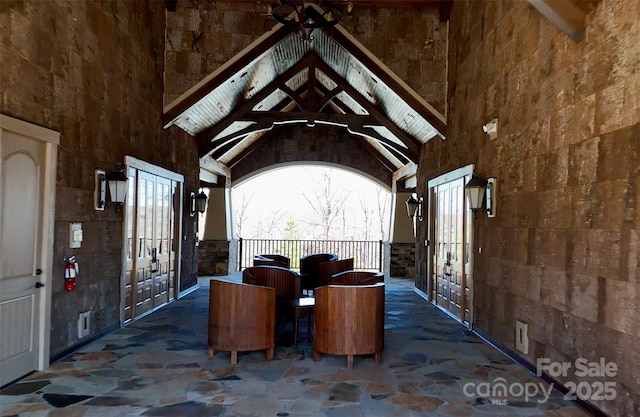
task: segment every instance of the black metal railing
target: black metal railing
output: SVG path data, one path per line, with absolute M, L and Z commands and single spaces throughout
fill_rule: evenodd
M 277 254 L 289 257 L 291 270 L 299 270 L 300 257 L 308 254 L 321 253 L 334 253 L 338 255 L 339 259 L 354 258 L 354 269 L 363 270 L 373 270 L 382 271 L 383 263 L 383 241 L 350 241 L 328 240 L 289 240 L 267 239 L 239 239 L 238 248 L 238 266 L 240 270 L 253 265 L 253 256 L 261 254 Z

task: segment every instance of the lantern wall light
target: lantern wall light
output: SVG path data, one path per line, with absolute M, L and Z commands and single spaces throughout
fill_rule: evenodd
M 197 211 L 201 214 L 205 212 L 208 198 L 206 194 L 205 194 L 203 190 L 201 190 L 199 194 L 195 196 L 196 203 L 196 207 Z
M 485 182 L 474 174 L 465 186 L 465 191 L 469 205 L 470 210 L 475 214 L 482 211 L 486 211 L 488 217 L 495 217 L 495 202 L 496 182 L 495 178 L 490 178 Z
M 206 194 L 202 189 L 199 194 L 196 195 L 194 191 L 190 193 L 190 215 L 191 217 L 195 216 L 196 212 L 201 214 L 205 212 L 208 198 Z
M 108 184 L 111 201 L 116 207 L 116 212 L 119 212 L 125 200 L 127 191 L 127 182 L 128 178 L 124 171 L 122 164 L 118 163 L 112 172 L 106 174 L 106 179 Z
M 418 197 L 417 193 L 412 193 L 410 197 L 406 201 L 407 213 L 411 220 L 417 217 L 419 221 L 423 221 L 423 213 L 422 209 L 423 203 L 423 196 Z
M 117 212 L 119 212 L 120 208 L 123 204 L 126 196 L 128 179 L 121 164 L 117 164 L 112 172 L 108 173 L 100 169 L 95 169 L 95 181 L 94 204 L 94 210 L 104 211 L 106 204 L 106 200 L 107 188 L 108 188 L 111 201 L 115 206 Z

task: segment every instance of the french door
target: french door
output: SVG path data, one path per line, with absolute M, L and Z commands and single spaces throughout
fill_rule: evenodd
M 176 258 L 180 242 L 177 238 L 179 221 L 180 194 L 181 181 L 128 165 L 128 186 L 125 237 L 125 271 L 123 275 L 123 319 L 125 323 L 146 314 L 176 298 L 178 285 L 178 262 Z
M 471 175 L 449 175 L 438 181 L 430 181 L 431 213 L 432 218 L 431 237 L 430 270 L 430 298 L 437 306 L 462 322 L 471 326 L 472 316 L 473 288 L 471 271 L 471 211 L 467 209 L 467 203 L 463 187 Z

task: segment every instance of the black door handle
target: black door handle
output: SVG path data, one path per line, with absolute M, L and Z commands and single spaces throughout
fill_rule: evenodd
M 35 273 L 36 275 L 40 275 L 42 272 L 43 271 L 39 268 L 37 269 L 36 269 Z
M 44 284 L 40 282 L 36 282 L 35 287 L 36 288 L 41 288 L 45 286 Z

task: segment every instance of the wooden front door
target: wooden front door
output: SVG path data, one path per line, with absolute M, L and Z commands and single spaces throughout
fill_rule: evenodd
M 462 177 L 436 185 L 431 188 L 431 195 L 434 219 L 433 224 L 432 239 L 434 243 L 432 251 L 431 274 L 431 298 L 438 306 L 463 322 L 470 322 L 470 311 L 472 300 L 472 293 L 468 247 L 470 240 L 470 219 L 465 198 L 464 185 L 467 177 Z
M 125 272 L 123 276 L 124 297 L 123 316 L 125 323 L 135 318 L 139 317 L 176 298 L 176 239 L 176 202 L 180 203 L 176 196 L 178 185 L 174 180 L 131 167 L 128 172 L 129 184 L 127 200 L 125 261 Z
M 49 324 L 44 322 L 44 310 L 49 307 L 48 289 L 51 284 L 50 263 L 47 259 L 53 244 L 47 236 L 51 207 L 52 165 L 55 161 L 55 155 L 46 141 L 35 140 L 36 133 L 48 134 L 49 130 L 0 115 L 0 206 L 0 386 L 48 364 L 48 357 L 44 359 L 48 338 L 41 333 L 48 331 Z M 59 140 L 59 135 L 54 132 L 55 138 Z

